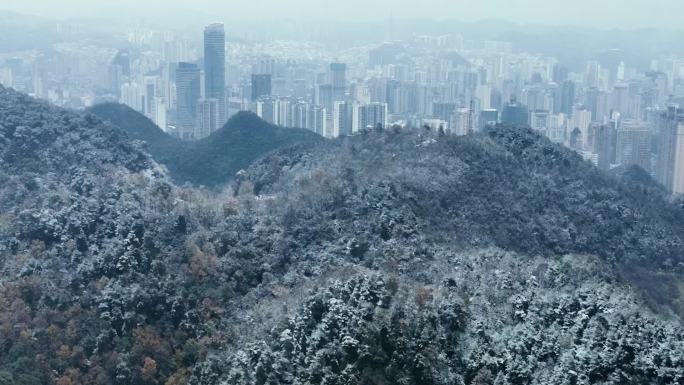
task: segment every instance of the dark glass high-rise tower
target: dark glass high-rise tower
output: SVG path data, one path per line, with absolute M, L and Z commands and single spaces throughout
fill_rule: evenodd
M 330 66 L 330 71 L 329 75 L 330 79 L 330 83 L 332 86 L 333 98 L 333 102 L 340 101 L 344 101 L 346 98 L 346 64 L 340 63 L 332 63 Z
M 118 52 L 112 61 L 112 65 L 117 65 L 121 67 L 121 72 L 123 76 L 130 77 L 131 73 L 131 63 L 130 54 L 128 50 L 119 50 Z
M 272 80 L 270 74 L 253 74 L 251 78 L 251 97 L 252 101 L 257 101 L 260 97 L 269 96 L 272 94 Z
M 219 127 L 225 123 L 226 119 L 225 76 L 225 36 L 224 25 L 221 23 L 215 23 L 205 27 L 204 33 L 204 60 L 205 82 L 205 98 L 218 100 L 219 106 Z
M 189 139 L 194 135 L 194 127 L 196 122 L 197 112 L 197 102 L 200 97 L 200 69 L 196 64 L 180 62 L 176 70 L 177 116 L 177 124 L 179 131 L 178 135 L 182 138 Z
M 506 125 L 521 126 L 529 126 L 529 112 L 528 107 L 518 103 L 513 97 L 511 102 L 506 104 L 503 109 L 501 116 L 501 123 Z
M 330 82 L 334 88 L 346 88 L 346 64 L 342 63 L 330 63 Z

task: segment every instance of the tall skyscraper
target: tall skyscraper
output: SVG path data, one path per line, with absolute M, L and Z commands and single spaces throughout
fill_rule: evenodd
M 142 112 L 144 107 L 143 106 L 143 97 L 141 87 L 136 83 L 126 83 L 121 86 L 121 102 L 126 105 L 137 111 Z
M 334 89 L 331 84 L 325 84 L 323 85 L 319 85 L 315 88 L 314 99 L 314 104 L 324 106 L 328 111 L 332 111 L 335 100 Z
M 656 71 L 650 71 L 646 73 L 647 78 L 649 78 L 651 82 L 652 89 L 655 95 L 655 105 L 662 109 L 666 104 L 666 100 L 668 96 L 668 88 L 669 84 L 668 77 L 665 73 Z
M 309 110 L 308 124 L 307 128 L 313 131 L 322 136 L 326 136 L 327 126 L 327 112 L 324 106 L 312 106 Z
M 597 102 L 596 106 L 597 106 L 596 110 L 597 116 L 592 115 L 593 119 L 598 122 L 604 122 L 608 121 L 611 117 L 610 99 L 610 95 L 606 92 L 601 91 L 597 95 Z
M 194 137 L 197 139 L 205 138 L 215 131 L 220 127 L 218 101 L 217 99 L 208 99 L 200 99 L 197 103 L 197 120 Z
M 119 66 L 121 70 L 121 74 L 126 77 L 131 77 L 131 64 L 130 55 L 129 51 L 125 50 L 119 50 L 113 59 L 111 64 L 114 66 Z
M 225 36 L 224 25 L 221 23 L 215 23 L 205 27 L 204 33 L 204 60 L 205 82 L 205 99 L 215 99 L 218 101 L 219 115 L 219 126 L 223 125 L 226 119 L 225 62 Z
M 552 79 L 554 83 L 560 84 L 566 81 L 567 80 L 569 71 L 568 68 L 562 65 L 558 64 L 554 64 L 552 71 Z
M 3 67 L 5 68 L 0 68 L 0 85 L 2 85 L 8 88 L 14 87 L 13 86 L 13 76 L 12 69 L 7 67 Z
M 670 191 L 674 193 L 684 193 L 684 111 L 676 106 L 670 106 L 661 116 L 658 122 L 658 161 L 656 169 L 656 179 Z
M 560 100 L 560 107 L 559 112 L 569 115 L 573 113 L 573 106 L 574 108 L 576 94 L 575 89 L 575 82 L 568 80 L 564 82 L 560 88 L 561 95 Z
M 330 63 L 330 82 L 334 88 L 346 88 L 346 64 L 342 63 Z
M 120 50 L 111 61 L 109 68 L 109 77 L 110 87 L 113 91 L 119 89 L 122 84 L 129 81 L 131 74 L 130 55 L 128 51 L 124 50 Z
M 551 105 L 550 97 L 547 94 L 546 90 L 542 86 L 538 85 L 533 85 L 523 90 L 523 96 L 522 103 L 526 105 L 529 111 L 542 110 L 546 110 L 550 109 Z
M 409 90 L 404 83 L 394 80 L 387 81 L 386 97 L 385 101 L 388 105 L 389 112 L 395 114 L 402 114 L 408 112 Z
M 587 109 L 592 113 L 592 118 L 596 121 L 600 120 L 601 116 L 600 117 L 598 108 L 599 104 L 599 96 L 600 92 L 597 87 L 592 87 L 585 90 L 584 100 L 584 104 Z
M 258 100 L 260 97 L 271 96 L 272 92 L 272 80 L 270 74 L 253 74 L 251 77 L 251 100 L 254 101 Z
M 501 116 L 501 123 L 508 125 L 514 125 L 527 126 L 529 123 L 529 111 L 527 107 L 518 103 L 514 99 L 510 101 L 512 102 L 506 104 L 503 109 Z
M 684 194 L 684 123 L 680 122 L 678 125 L 674 144 L 676 157 L 673 169 L 672 188 L 672 192 L 675 194 Z
M 597 167 L 603 170 L 609 170 L 616 160 L 616 131 L 613 124 L 607 124 L 603 125 L 599 125 L 595 128 L 594 137 L 594 153 L 597 154 Z
M 553 114 L 549 116 L 548 122 L 548 126 L 546 134 L 549 139 L 555 143 L 561 144 L 565 142 L 566 138 L 567 120 L 567 115 L 560 113 L 562 114 Z
M 277 119 L 275 124 L 281 126 L 290 126 L 291 121 L 292 105 L 290 98 L 277 98 L 278 112 Z
M 386 103 L 371 103 L 371 104 L 360 106 L 358 114 L 359 118 L 358 128 L 361 129 L 368 128 L 373 129 L 379 124 L 385 129 L 388 125 L 388 107 Z
M 480 129 L 483 129 L 488 126 L 495 126 L 498 122 L 498 111 L 495 109 L 484 109 L 480 112 L 479 123 Z
M 371 103 L 371 95 L 369 87 L 363 83 L 356 83 L 352 86 L 350 98 L 353 100 L 358 102 L 362 104 L 367 104 Z
M 181 138 L 188 139 L 194 137 L 194 127 L 196 123 L 197 111 L 197 102 L 200 98 L 200 68 L 195 64 L 180 62 L 176 70 L 176 98 L 177 112 L 176 123 L 178 130 L 178 134 Z
M 289 120 L 286 125 L 289 127 L 304 128 L 308 128 L 309 108 L 309 104 L 301 100 L 291 104 L 290 109 Z
M 283 105 L 278 99 L 274 98 L 262 98 L 256 102 L 256 110 L 257 115 L 265 121 L 271 124 L 278 125 L 281 123 L 280 120 L 283 114 L 280 110 Z
M 647 172 L 651 173 L 651 133 L 648 125 L 634 120 L 623 120 L 617 132 L 616 149 L 616 163 L 626 166 L 633 165 L 637 165 Z
M 598 61 L 589 61 L 586 65 L 585 81 L 587 86 L 592 87 L 601 87 L 600 80 L 601 66 Z
M 359 105 L 354 102 L 335 102 L 333 112 L 333 136 L 337 137 L 350 135 L 354 132 L 358 131 L 359 116 Z
M 630 110 L 629 107 L 630 102 L 629 97 L 629 89 L 627 84 L 621 84 L 615 84 L 612 94 L 612 107 L 615 112 L 620 112 L 621 116 L 626 117 L 630 117 L 628 114 Z
M 475 94 L 477 98 L 480 102 L 480 110 L 490 109 L 492 104 L 491 103 L 491 99 L 492 91 L 491 86 L 487 85 L 477 85 Z
M 158 127 L 165 131 L 167 130 L 167 107 L 165 99 L 161 97 L 155 97 L 153 100 L 152 110 L 152 114 L 153 120 Z
M 450 119 L 449 123 L 451 134 L 459 136 L 463 136 L 468 134 L 472 129 L 471 110 L 467 108 L 457 108 L 453 113 Z
M 618 66 L 616 80 L 619 81 L 624 81 L 625 79 L 625 73 L 626 69 L 625 64 L 622 60 Z
M 531 113 L 531 119 L 531 125 L 530 123 L 531 128 L 538 132 L 542 135 L 547 135 L 547 131 L 549 127 L 550 119 L 550 115 L 549 111 L 545 110 L 537 110 Z
M 589 129 L 592 119 L 591 112 L 585 108 L 576 106 L 573 110 L 572 116 L 571 127 L 569 128 L 573 129 L 577 128 L 581 134 L 581 139 L 582 145 L 584 149 L 589 150 L 593 144 L 592 145 L 591 140 Z
M 153 117 L 154 98 L 158 96 L 157 91 L 157 77 L 153 76 L 145 76 L 144 81 L 144 95 L 143 93 L 144 101 L 143 103 L 144 107 L 144 114 L 150 118 L 154 118 Z
M 328 75 L 330 91 L 330 100 L 331 104 L 325 104 L 327 108 L 334 107 L 332 103 L 337 102 L 344 101 L 347 99 L 346 94 L 346 64 L 340 63 L 331 63 L 330 66 Z M 320 89 L 326 92 L 327 90 Z

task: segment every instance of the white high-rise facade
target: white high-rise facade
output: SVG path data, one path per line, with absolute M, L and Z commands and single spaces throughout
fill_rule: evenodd
M 124 83 L 121 87 L 121 103 L 122 103 L 137 111 L 143 112 L 143 97 L 141 87 L 136 83 Z
M 153 120 L 158 127 L 165 131 L 167 130 L 167 105 L 164 97 L 155 97 L 153 101 L 153 109 L 152 113 L 153 117 Z

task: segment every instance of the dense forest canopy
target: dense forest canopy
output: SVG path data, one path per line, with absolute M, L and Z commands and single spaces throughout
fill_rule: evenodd
M 636 170 L 625 170 L 617 176 L 602 173 L 575 154 L 523 128 L 499 127 L 465 137 L 444 136 L 427 130 L 391 129 L 370 131 L 332 141 L 311 140 L 301 131 L 280 130 L 274 143 L 240 173 L 233 169 L 225 188 L 212 190 L 177 184 L 148 143 L 147 149 L 127 132 L 141 124 L 59 109 L 0 87 L 0 384 L 112 385 L 319 384 L 684 384 L 684 330 L 681 326 L 684 210 Z M 232 131 L 254 130 L 262 122 L 244 114 L 232 122 Z

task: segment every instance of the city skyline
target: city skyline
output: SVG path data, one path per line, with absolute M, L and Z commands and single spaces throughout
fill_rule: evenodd
M 444 134 L 463 136 L 485 129 L 488 125 L 527 126 L 556 143 L 565 145 L 604 170 L 635 164 L 659 180 L 669 191 L 684 192 L 684 146 L 679 139 L 684 114 L 678 107 L 684 105 L 684 53 L 667 42 L 678 41 L 678 35 L 599 33 L 569 30 L 520 29 L 517 34 L 487 23 L 463 32 L 448 28 L 448 23 L 402 29 L 400 20 L 392 18 L 380 28 L 355 31 L 335 24 L 319 30 L 302 25 L 283 28 L 266 25 L 250 32 L 229 21 L 212 22 L 190 29 L 120 24 L 97 32 L 99 39 L 91 40 L 93 23 L 81 22 L 48 23 L 38 27 L 15 47 L 0 47 L 0 83 L 59 106 L 85 110 L 102 103 L 122 103 L 147 117 L 169 135 L 185 140 L 201 140 L 221 129 L 229 118 L 247 111 L 276 126 L 307 129 L 329 139 L 389 127 L 423 127 Z M 43 40 L 43 47 L 33 44 L 50 30 L 56 30 L 55 40 Z M 346 44 L 339 44 L 339 36 L 348 36 Z

